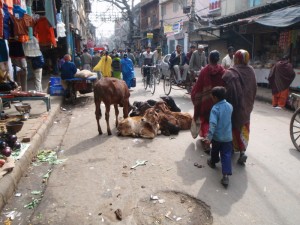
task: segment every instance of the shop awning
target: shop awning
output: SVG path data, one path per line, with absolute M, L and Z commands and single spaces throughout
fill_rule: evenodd
M 280 9 L 264 15 L 253 21 L 255 22 L 266 26 L 281 27 L 287 27 L 299 22 L 300 22 L 300 5 L 296 6 Z

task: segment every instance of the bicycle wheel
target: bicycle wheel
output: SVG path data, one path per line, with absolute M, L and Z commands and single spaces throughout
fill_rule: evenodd
M 163 84 L 164 92 L 166 95 L 169 95 L 171 91 L 172 86 L 170 85 L 172 85 L 171 82 L 170 76 L 165 76 Z
M 149 85 L 151 93 L 154 94 L 155 93 L 156 83 L 156 77 L 154 73 L 153 72 L 150 76 Z
M 147 76 L 144 76 L 143 79 L 144 89 L 147 90 L 148 83 L 147 80 Z
M 300 151 L 300 108 L 298 108 L 294 113 L 291 119 L 290 124 L 290 136 L 293 144 L 298 151 Z
M 161 75 L 161 71 L 158 67 L 157 69 L 156 72 L 156 83 L 159 84 L 160 83 Z

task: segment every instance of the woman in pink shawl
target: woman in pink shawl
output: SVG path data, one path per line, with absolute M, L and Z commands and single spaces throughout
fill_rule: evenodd
M 227 95 L 226 100 L 233 105 L 232 121 L 233 139 L 233 144 L 234 150 L 240 152 L 240 156 L 238 160 L 238 164 L 244 165 L 247 159 L 245 152 L 248 145 L 250 129 L 250 115 L 253 109 L 254 102 L 256 94 L 257 88 L 256 80 L 254 71 L 252 67 L 248 65 L 249 59 L 250 58 L 249 53 L 245 50 L 241 49 L 236 52 L 234 56 L 234 66 L 229 68 L 225 73 L 222 79 L 226 82 Z
M 209 128 L 209 117 L 211 109 L 214 103 L 211 95 L 211 91 L 213 87 L 218 86 L 224 86 L 224 81 L 223 83 L 222 77 L 225 71 L 225 69 L 220 65 L 218 63 L 220 56 L 218 51 L 214 50 L 209 53 L 209 64 L 204 67 L 201 71 L 198 79 L 191 92 L 191 98 L 194 105 L 194 120 L 200 119 L 200 123 L 201 127 L 200 126 L 199 136 L 202 137 L 201 142 L 204 148 L 205 152 L 210 152 L 210 147 L 204 144 L 204 140 L 207 136 Z

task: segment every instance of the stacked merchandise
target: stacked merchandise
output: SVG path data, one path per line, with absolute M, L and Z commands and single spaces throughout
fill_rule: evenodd
M 53 96 L 63 96 L 64 94 L 64 90 L 62 85 L 61 84 L 61 78 L 59 77 L 51 77 L 50 80 L 50 95 Z

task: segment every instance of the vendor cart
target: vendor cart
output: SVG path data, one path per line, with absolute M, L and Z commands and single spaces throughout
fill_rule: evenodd
M 298 107 L 295 111 L 293 115 L 292 116 L 290 123 L 290 136 L 293 144 L 298 151 L 300 151 L 300 107 Z M 293 93 L 290 95 L 295 98 L 300 99 L 300 95 L 298 94 Z
M 77 90 L 80 94 L 84 94 L 93 92 L 93 88 L 94 84 L 97 80 L 98 79 L 97 76 L 90 76 L 92 77 L 84 78 L 78 78 L 78 77 L 70 79 L 66 79 L 65 81 L 67 82 L 69 90 L 69 99 L 73 105 L 74 104 L 75 104 L 77 97 Z

